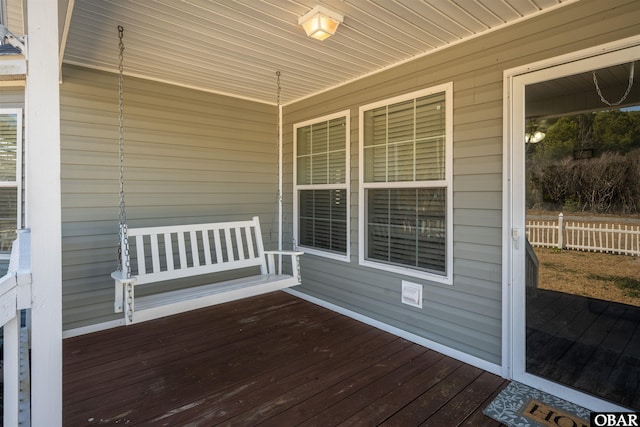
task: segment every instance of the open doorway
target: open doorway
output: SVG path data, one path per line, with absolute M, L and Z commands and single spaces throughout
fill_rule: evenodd
M 635 82 L 635 61 L 640 59 L 637 47 L 546 68 L 514 79 L 514 103 L 521 95 L 522 115 L 514 115 L 511 174 L 514 178 L 512 192 L 513 230 L 524 230 L 521 248 L 514 244 L 512 255 L 514 308 L 513 329 L 514 377 L 535 387 L 558 390 L 569 389 L 568 395 L 580 403 L 602 401 L 625 408 L 640 410 L 640 78 Z M 586 402 L 578 396 L 588 396 Z

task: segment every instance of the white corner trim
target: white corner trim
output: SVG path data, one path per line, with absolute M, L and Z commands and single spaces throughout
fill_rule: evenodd
M 118 327 L 126 325 L 125 324 L 124 318 L 115 320 L 86 326 L 62 331 L 62 338 L 64 339 L 71 338 L 88 334 Z
M 486 371 L 495 375 L 502 376 L 502 367 L 493 363 L 484 360 L 452 348 L 432 341 L 369 317 L 328 302 L 293 289 L 286 289 L 283 291 L 292 295 L 359 321 L 371 326 L 392 334 L 455 359 Z

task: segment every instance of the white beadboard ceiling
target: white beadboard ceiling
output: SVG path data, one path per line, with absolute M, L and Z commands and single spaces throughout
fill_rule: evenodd
M 118 70 L 118 25 L 124 26 L 125 74 L 272 104 L 276 103 L 276 70 L 281 72 L 281 103 L 285 105 L 489 31 L 573 2 L 578 0 L 322 0 L 165 0 L 70 0 L 73 7 L 64 50 L 63 62 L 114 72 Z M 307 37 L 297 22 L 299 17 L 320 3 L 344 15 L 344 20 L 333 37 L 321 42 Z

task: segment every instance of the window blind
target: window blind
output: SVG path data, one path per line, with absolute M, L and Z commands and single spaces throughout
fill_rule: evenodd
M 17 119 L 15 115 L 2 114 L 0 117 L 0 181 L 16 182 L 17 143 L 16 139 L 17 135 Z
M 345 117 L 340 118 L 303 127 L 297 129 L 297 185 L 333 184 L 345 182 L 346 177 L 345 156 L 346 150 Z
M 0 188 L 0 252 L 9 252 L 11 249 L 11 244 L 16 237 L 17 219 L 17 188 L 6 187 L 4 188 Z
M 347 211 L 346 190 L 342 189 L 334 190 L 301 190 L 299 196 L 299 204 L 300 244 L 339 253 L 346 253 Z
M 445 188 L 403 188 L 401 189 L 371 189 L 367 190 L 368 214 L 368 257 L 371 259 L 445 273 L 446 229 L 445 225 L 446 207 Z
M 363 145 L 364 153 L 364 182 L 398 182 L 443 180 L 445 176 L 445 123 L 444 92 L 366 111 L 364 115 L 365 128 Z

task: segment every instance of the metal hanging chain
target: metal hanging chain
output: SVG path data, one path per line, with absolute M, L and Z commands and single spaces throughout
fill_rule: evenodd
M 280 174 L 280 152 L 279 148 L 280 144 L 280 129 L 281 125 L 280 120 L 281 88 L 280 71 L 276 71 L 276 84 L 277 88 L 276 95 L 276 140 L 277 144 L 276 155 L 276 169 L 279 180 Z M 272 234 L 276 220 L 276 209 L 273 213 L 269 234 L 269 238 L 271 242 L 274 240 Z M 280 190 L 279 185 L 276 189 L 276 195 L 275 202 L 277 208 L 283 201 L 283 197 Z
M 124 28 L 118 25 L 119 45 L 119 81 L 118 85 L 119 97 L 118 105 L 119 111 L 119 178 L 120 189 L 119 194 L 120 199 L 119 206 L 119 236 L 120 240 L 118 246 L 118 270 L 121 271 L 124 267 L 127 278 L 131 278 L 130 258 L 125 203 L 124 180 L 124 89 L 123 91 L 124 69 L 123 65 L 124 59 L 124 45 L 123 38 Z M 122 255 L 122 242 L 125 242 L 125 253 Z M 124 263 L 121 261 L 124 255 Z
M 629 79 L 628 86 L 624 94 L 621 99 L 616 102 L 609 102 L 603 95 L 599 86 L 597 78 L 595 71 L 592 71 L 593 79 L 597 92 L 602 102 L 609 106 L 617 106 L 621 104 L 625 100 L 629 94 L 632 88 L 634 80 L 634 62 L 631 62 L 631 66 Z
M 281 92 L 281 86 L 280 75 L 281 75 L 280 71 L 276 71 L 277 81 L 276 79 L 277 87 L 277 108 L 276 133 L 278 148 L 280 144 L 280 130 L 281 126 L 280 119 Z M 280 159 L 279 157 L 281 153 L 276 149 L 276 155 L 277 159 L 276 166 L 279 174 Z M 277 195 L 277 202 L 283 202 L 283 197 L 280 191 L 279 186 L 276 193 Z

